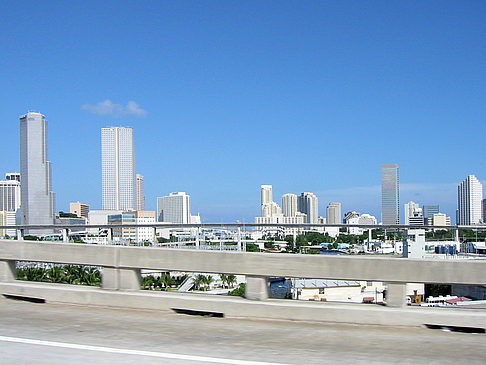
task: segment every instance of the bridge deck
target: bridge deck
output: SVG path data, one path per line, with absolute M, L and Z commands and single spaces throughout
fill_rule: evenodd
M 483 348 L 486 335 L 448 332 L 423 328 L 380 326 L 363 326 L 301 322 L 198 317 L 146 310 L 133 310 L 53 304 L 37 304 L 0 298 L 0 352 L 4 363 L 69 364 L 84 364 L 88 363 L 149 364 L 157 363 L 176 364 L 230 363 L 252 365 L 256 362 L 301 364 L 346 363 L 424 363 L 433 362 L 445 364 L 468 363 L 484 363 Z M 33 340 L 47 341 L 35 344 Z

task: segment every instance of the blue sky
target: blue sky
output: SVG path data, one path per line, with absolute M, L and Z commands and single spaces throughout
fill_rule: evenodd
M 260 212 L 260 184 L 273 184 L 277 203 L 283 193 L 315 192 L 319 199 L 319 213 L 325 216 L 325 208 L 330 201 L 342 201 L 344 211 L 355 210 L 381 216 L 381 163 L 400 164 L 401 206 L 411 199 L 422 204 L 441 204 L 441 210 L 454 217 L 457 201 L 457 184 L 470 174 L 486 180 L 484 150 L 486 111 L 486 2 L 473 1 L 176 1 L 5 1 L 0 3 L 0 85 L 2 133 L 0 173 L 19 170 L 19 116 L 30 110 L 42 112 L 48 120 L 49 158 L 53 164 L 53 188 L 57 195 L 57 210 L 68 210 L 70 201 L 82 201 L 101 209 L 101 173 L 100 128 L 107 126 L 134 127 L 138 172 L 144 175 L 148 208 L 155 209 L 156 197 L 183 190 L 191 195 L 192 213 L 200 212 L 204 222 L 251 221 Z

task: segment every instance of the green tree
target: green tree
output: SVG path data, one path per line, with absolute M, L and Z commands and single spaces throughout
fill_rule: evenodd
M 245 283 L 241 283 L 237 288 L 229 292 L 228 295 L 233 296 L 239 296 L 244 297 L 245 295 L 245 291 L 246 285 Z
M 260 252 L 259 246 L 256 244 L 251 243 L 247 243 L 246 246 L 246 251 L 249 252 Z

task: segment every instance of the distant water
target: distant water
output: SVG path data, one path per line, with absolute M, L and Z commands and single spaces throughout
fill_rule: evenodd
M 291 297 L 291 287 L 292 285 L 290 280 L 286 280 L 285 278 L 270 278 L 269 296 L 270 298 L 283 299 Z
M 328 255 L 343 255 L 347 253 L 340 251 L 329 251 L 323 250 L 319 252 L 321 253 L 319 254 Z

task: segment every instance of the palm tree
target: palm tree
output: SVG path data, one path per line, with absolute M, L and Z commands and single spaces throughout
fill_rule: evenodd
M 172 285 L 173 281 L 172 277 L 171 277 L 170 273 L 166 272 L 168 273 L 164 273 L 161 278 L 161 281 L 164 286 L 166 290 Z
M 82 280 L 82 284 L 92 286 L 99 286 L 101 283 L 101 275 L 98 269 L 97 269 L 93 267 L 84 267 Z
M 208 276 L 204 276 L 204 280 L 203 282 L 205 286 L 206 290 L 208 290 L 210 289 L 210 285 L 214 280 L 213 276 L 211 275 L 206 275 Z
M 225 288 L 226 284 L 227 286 L 227 281 L 228 275 L 226 274 L 220 274 L 220 279 L 222 283 L 223 288 Z
M 64 274 L 62 268 L 59 266 L 54 266 L 47 270 L 47 271 L 46 275 L 49 280 L 49 282 L 56 283 L 60 283 L 64 282 Z
M 195 276 L 194 281 L 194 288 L 197 290 L 203 290 L 203 286 L 205 282 L 205 276 L 201 274 L 199 274 Z
M 147 275 L 149 276 L 144 276 L 142 279 L 142 288 L 145 289 L 152 289 L 154 285 L 155 279 L 153 275 Z
M 226 280 L 228 287 L 234 287 L 234 286 L 236 283 L 237 282 L 236 277 L 235 275 L 230 274 L 228 275 L 227 276 L 227 280 Z

